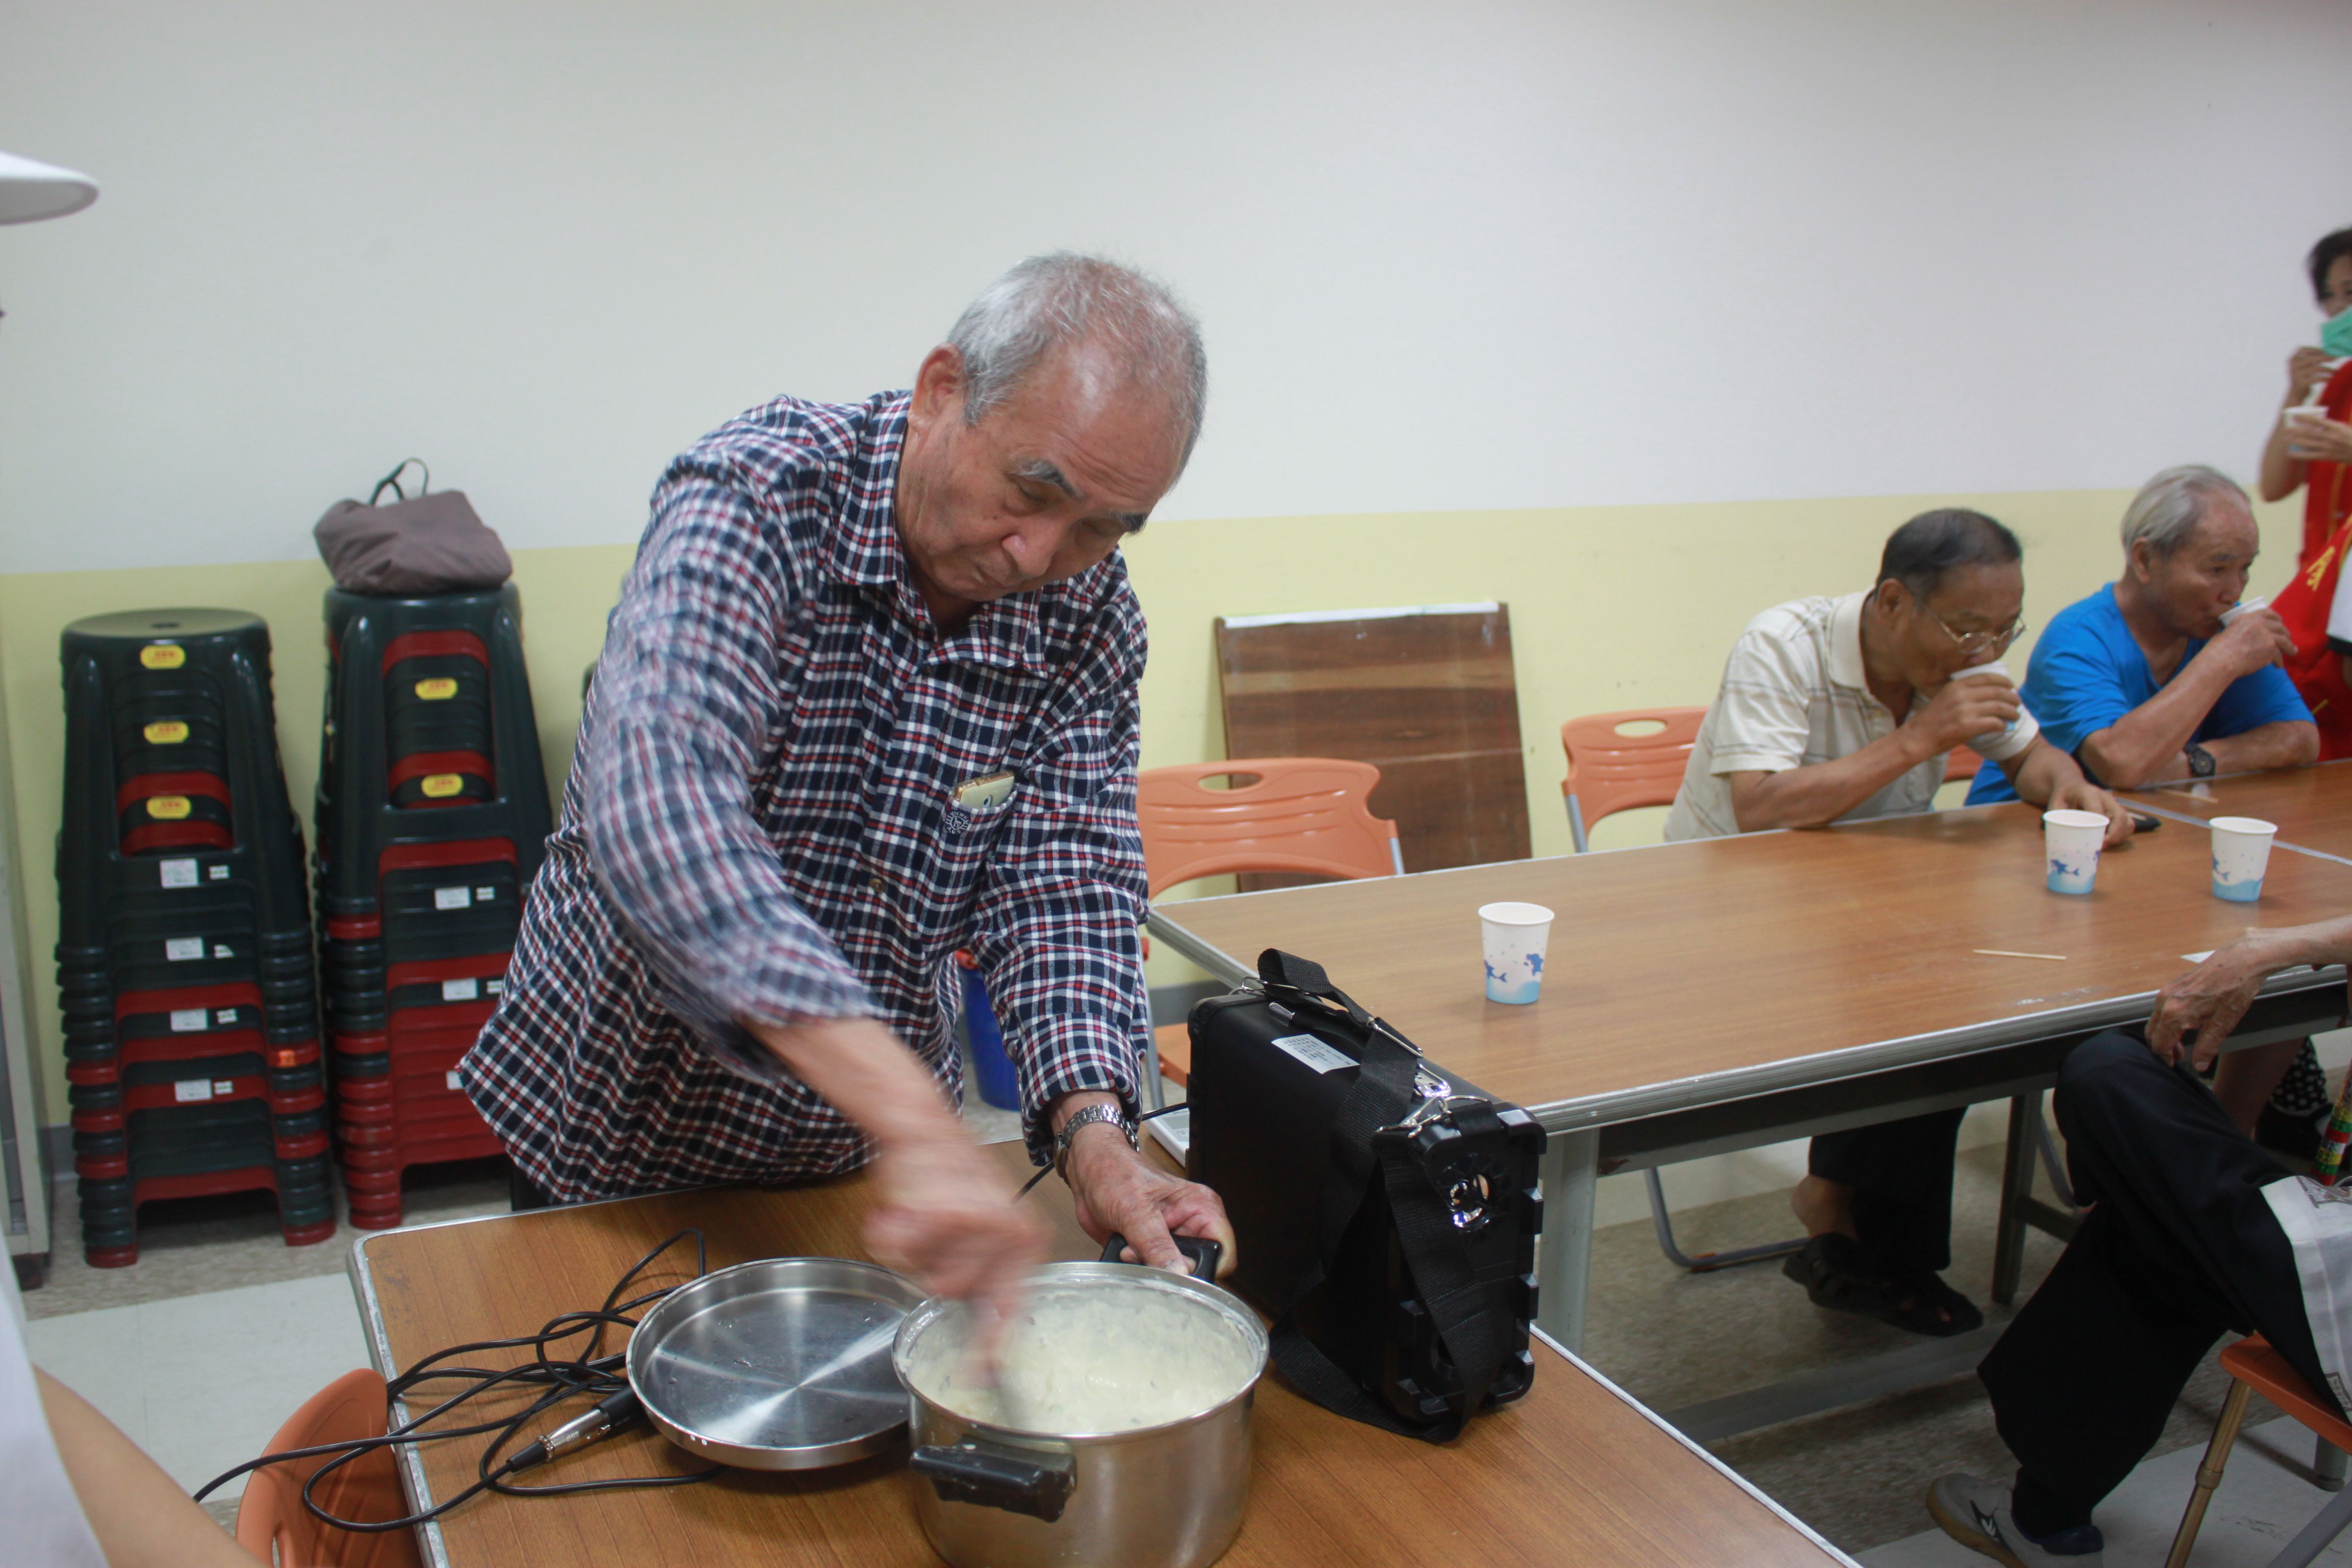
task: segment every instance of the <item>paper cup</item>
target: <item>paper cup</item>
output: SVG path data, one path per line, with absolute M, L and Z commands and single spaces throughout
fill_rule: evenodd
M 2044 812 L 2046 886 L 2053 892 L 2084 895 L 2093 892 L 2104 837 L 2108 826 L 2106 816 L 2097 813 L 2059 808 Z
M 1959 671 L 1950 679 L 1957 680 L 1976 678 L 1996 678 L 2014 687 L 2014 677 L 2003 662 L 1992 661 Z M 1972 747 L 1979 752 L 2014 732 L 2017 721 L 2011 721 L 2000 729 L 1975 738 L 1971 742 Z
M 2259 899 L 2276 826 L 2269 822 L 2252 818 L 2226 816 L 2211 819 L 2212 868 L 2212 893 L 2216 898 L 2234 902 L 2253 902 Z
M 2235 619 L 2242 616 L 2257 613 L 2269 607 L 2269 602 L 2266 597 L 2259 596 L 2244 599 L 2221 613 L 2220 619 L 2224 626 L 2231 624 Z
M 1538 996 L 1553 911 L 1541 906 L 1520 902 L 1498 902 L 1480 907 L 1478 913 L 1482 925 L 1486 994 L 1490 1001 L 1513 1005 L 1533 1004 Z

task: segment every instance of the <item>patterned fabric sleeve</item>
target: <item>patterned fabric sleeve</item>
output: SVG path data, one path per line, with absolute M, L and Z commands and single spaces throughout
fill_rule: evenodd
M 1137 818 L 1138 707 L 1131 677 L 1110 705 L 1066 724 L 1052 750 L 1024 768 L 1011 819 L 997 842 L 977 907 L 975 947 L 1018 1074 L 1032 1158 L 1045 1163 L 1053 1142 L 1044 1110 L 1064 1093 L 1098 1089 L 1117 1093 L 1130 1116 L 1137 1114 L 1137 1056 L 1150 1021 L 1138 929 L 1147 910 L 1146 884 Z
M 629 931 L 671 993 L 667 1000 L 728 1064 L 754 1078 L 777 1078 L 781 1066 L 736 1023 L 875 1015 L 875 1003 L 831 940 L 792 899 L 770 842 L 750 812 L 748 777 L 775 708 L 775 628 L 799 590 L 779 519 L 766 515 L 722 469 L 681 458 L 656 490 L 653 521 L 611 622 L 593 690 L 600 743 L 583 752 L 588 840 L 594 871 Z

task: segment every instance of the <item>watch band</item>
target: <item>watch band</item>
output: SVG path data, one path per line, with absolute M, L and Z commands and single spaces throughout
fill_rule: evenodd
M 1138 1127 L 1117 1105 L 1097 1103 L 1081 1109 L 1067 1120 L 1056 1139 L 1054 1169 L 1066 1182 L 1066 1160 L 1074 1136 L 1084 1126 L 1097 1123 L 1106 1123 L 1115 1126 L 1123 1135 L 1131 1150 L 1138 1146 Z
M 2210 778 L 2215 774 L 2217 764 L 2211 753 L 2200 744 L 2192 742 L 2183 749 L 2189 761 L 2192 776 L 2198 778 Z

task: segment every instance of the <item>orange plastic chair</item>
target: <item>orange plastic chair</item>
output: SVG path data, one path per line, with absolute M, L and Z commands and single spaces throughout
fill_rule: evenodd
M 1946 784 L 1972 780 L 1979 770 L 1986 759 L 1970 748 L 1964 745 L 1955 747 L 1949 754 L 1944 780 Z
M 2167 1560 L 2167 1568 L 2183 1568 L 2242 1425 L 2252 1393 L 2258 1390 L 2277 1407 L 2306 1426 L 2323 1442 L 2341 1450 L 2352 1450 L 2352 1426 L 2336 1414 L 2264 1339 L 2255 1334 L 2224 1349 L 2219 1362 L 2233 1381 L 2205 1456 L 2199 1467 L 2194 1490 Z M 2300 1568 L 2316 1557 L 2352 1521 L 2352 1488 L 2340 1490 L 2272 1562 L 2271 1568 Z
M 1589 849 L 1588 831 L 1612 814 L 1636 807 L 1671 805 L 1679 788 L 1706 708 L 1669 708 L 1600 714 L 1571 720 L 1561 725 L 1561 737 L 1569 771 L 1562 784 L 1575 851 L 1581 854 Z M 1651 724 L 1658 729 L 1628 732 Z
M 282 1461 L 251 1473 L 240 1500 L 234 1534 L 238 1543 L 263 1562 L 290 1568 L 423 1568 L 413 1531 L 360 1533 L 333 1529 L 313 1518 L 300 1498 L 305 1482 L 332 1456 Z M 386 1431 L 386 1384 L 373 1371 L 355 1370 L 335 1380 L 309 1399 L 281 1427 L 269 1443 L 269 1453 L 382 1435 Z M 331 1473 L 314 1493 L 327 1510 L 345 1519 L 388 1521 L 410 1511 L 389 1449 L 378 1448 Z
M 1395 822 L 1372 816 L 1367 802 L 1381 775 L 1369 763 L 1328 758 L 1262 758 L 1147 769 L 1139 776 L 1139 808 L 1148 880 L 1152 894 L 1198 878 L 1242 872 L 1310 874 L 1353 880 L 1403 873 Z M 1179 1023 L 1154 1031 L 1162 1074 L 1181 1086 L 1189 1083 L 1190 1040 L 1188 1026 Z M 1227 779 L 1226 788 L 1208 789 L 1206 780 Z

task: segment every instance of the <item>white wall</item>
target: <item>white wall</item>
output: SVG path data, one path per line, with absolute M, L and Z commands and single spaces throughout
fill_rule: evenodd
M 2352 6 L 2336 0 L 1498 4 L 1143 5 L 1125 0 L 845 5 L 16 0 L 0 17 L 0 146 L 89 171 L 106 192 L 91 212 L 0 237 L 0 571 L 293 557 L 322 505 L 416 451 L 519 546 L 629 539 L 666 455 L 733 411 L 779 390 L 845 397 L 903 381 L 967 296 L 1020 254 L 1055 246 L 1109 247 L 1173 279 L 1208 322 L 1215 387 L 1209 436 L 1169 515 L 1223 516 L 2122 486 L 2185 458 L 2249 468 L 2287 351 L 2315 324 L 2294 264 L 2317 233 L 2352 219 Z

